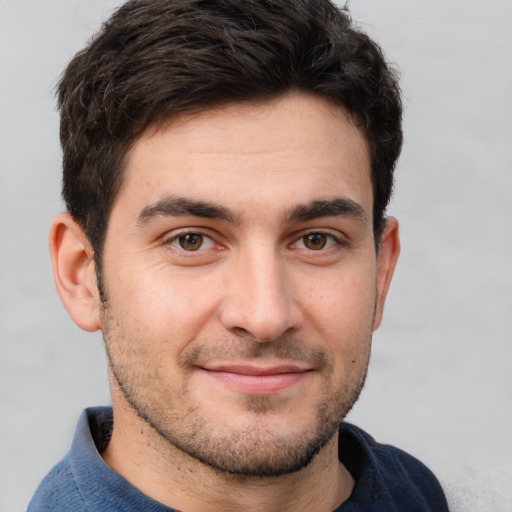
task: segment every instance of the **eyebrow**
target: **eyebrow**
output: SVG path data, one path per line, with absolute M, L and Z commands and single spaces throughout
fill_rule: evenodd
M 155 219 L 168 216 L 183 216 L 188 215 L 205 218 L 222 220 L 235 224 L 239 223 L 239 217 L 226 207 L 213 203 L 187 198 L 170 196 L 162 199 L 153 204 L 147 206 L 140 212 L 136 224 L 143 227 Z M 367 222 L 367 214 L 361 205 L 347 198 L 336 198 L 324 200 L 316 200 L 309 203 L 298 205 L 285 212 L 285 219 L 289 222 L 307 221 L 319 218 L 333 216 L 346 216 L 363 222 Z
M 290 221 L 307 221 L 319 218 L 333 216 L 343 216 L 356 219 L 362 222 L 367 222 L 368 217 L 363 207 L 359 204 L 347 198 L 335 198 L 324 200 L 316 200 L 306 204 L 296 206 L 286 213 L 286 218 Z
M 236 223 L 238 219 L 230 210 L 222 206 L 207 202 L 189 199 L 190 198 L 175 197 L 171 196 L 162 199 L 155 203 L 144 208 L 140 213 L 137 219 L 138 226 L 144 226 L 148 224 L 153 220 L 160 217 L 171 216 L 183 216 L 188 215 L 206 218 L 223 220 L 232 223 Z

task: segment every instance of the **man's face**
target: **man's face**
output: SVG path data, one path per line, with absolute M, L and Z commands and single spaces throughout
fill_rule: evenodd
M 199 460 L 224 471 L 257 475 L 283 474 L 301 468 L 332 436 L 359 394 L 366 374 L 377 299 L 377 263 L 372 226 L 372 192 L 369 155 L 365 139 L 345 110 L 317 97 L 295 94 L 275 102 L 235 105 L 178 119 L 138 140 L 130 152 L 124 181 L 111 213 L 103 257 L 104 290 L 106 299 L 100 316 L 113 380 L 124 400 L 167 441 Z

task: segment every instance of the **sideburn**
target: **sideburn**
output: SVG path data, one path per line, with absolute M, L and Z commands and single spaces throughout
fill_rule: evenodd
M 107 300 L 105 295 L 104 290 L 102 275 L 101 259 L 98 251 L 94 249 L 93 259 L 95 267 L 95 270 L 97 286 L 100 302 L 103 307 L 106 304 Z

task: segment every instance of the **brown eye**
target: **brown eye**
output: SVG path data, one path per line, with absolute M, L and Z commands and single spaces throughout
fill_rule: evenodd
M 179 246 L 183 249 L 187 251 L 196 251 L 202 247 L 203 243 L 203 235 L 195 233 L 189 233 L 178 237 Z
M 313 250 L 319 250 L 324 249 L 327 244 L 328 238 L 327 234 L 319 233 L 311 233 L 304 236 L 303 239 L 304 246 L 308 249 Z

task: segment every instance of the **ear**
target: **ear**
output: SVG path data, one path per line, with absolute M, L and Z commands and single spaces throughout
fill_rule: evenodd
M 93 256 L 94 252 L 83 230 L 68 213 L 61 213 L 53 219 L 50 230 L 49 243 L 50 253 L 55 284 L 59 295 L 69 315 L 78 326 L 87 331 L 95 331 L 100 328 L 99 317 L 99 308 L 100 304 Z
M 386 296 L 392 279 L 400 251 L 399 230 L 398 220 L 389 216 L 386 220 L 386 224 L 381 237 L 377 259 L 377 292 L 373 330 L 377 329 L 381 323 Z

